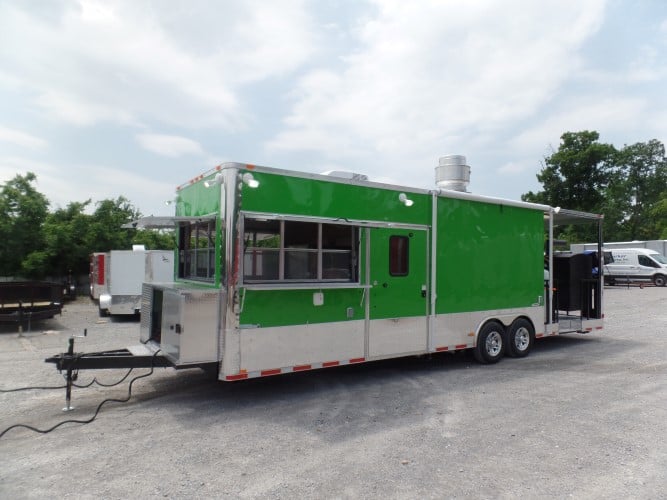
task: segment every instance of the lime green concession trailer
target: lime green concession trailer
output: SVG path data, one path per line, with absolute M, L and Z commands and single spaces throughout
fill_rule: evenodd
M 145 350 L 158 352 L 175 368 L 194 366 L 215 368 L 220 380 L 231 381 L 413 355 L 470 349 L 481 363 L 494 363 L 506 355 L 519 358 L 528 354 L 536 338 L 602 328 L 602 279 L 593 256 L 568 256 L 553 253 L 553 227 L 560 224 L 597 224 L 601 246 L 601 216 L 527 203 L 468 194 L 461 179 L 447 180 L 452 171 L 470 175 L 464 157 L 445 157 L 440 188 L 427 190 L 369 182 L 365 176 L 338 172 L 317 175 L 237 163 L 225 163 L 177 188 L 174 217 L 149 217 L 132 223 L 134 227 L 175 227 L 178 246 L 173 283 L 143 284 L 141 335 Z

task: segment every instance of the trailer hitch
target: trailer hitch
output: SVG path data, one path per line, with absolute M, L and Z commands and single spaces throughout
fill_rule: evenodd
M 62 411 L 71 411 L 75 408 L 71 406 L 71 394 L 74 383 L 77 379 L 79 370 L 92 369 L 152 368 L 159 367 L 169 367 L 174 365 L 158 351 L 152 350 L 143 345 L 122 349 L 89 353 L 74 353 L 74 346 L 75 338 L 82 338 L 87 336 L 87 328 L 82 336 L 71 336 L 68 340 L 68 348 L 66 352 L 46 358 L 45 362 L 55 364 L 60 373 L 65 372 L 66 386 L 66 405 Z

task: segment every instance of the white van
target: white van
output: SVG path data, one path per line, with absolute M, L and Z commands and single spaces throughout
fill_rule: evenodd
M 651 281 L 657 286 L 665 286 L 667 283 L 667 259 L 661 254 L 653 250 L 642 248 L 605 248 L 605 251 L 610 251 L 613 257 L 613 262 L 606 264 L 604 268 L 605 282 L 612 285 L 618 281 Z

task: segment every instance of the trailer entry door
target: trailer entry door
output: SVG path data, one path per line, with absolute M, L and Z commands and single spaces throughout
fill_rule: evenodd
M 417 229 L 373 228 L 371 232 L 370 253 L 370 282 L 372 286 L 370 296 L 369 356 L 372 357 L 424 351 L 427 347 L 427 307 L 428 303 L 427 276 L 428 269 L 427 230 Z

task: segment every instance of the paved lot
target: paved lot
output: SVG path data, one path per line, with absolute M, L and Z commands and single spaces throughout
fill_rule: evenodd
M 130 403 L 105 405 L 95 421 L 87 425 L 67 424 L 44 436 L 21 428 L 12 430 L 0 440 L 0 498 L 518 498 L 664 498 L 667 477 L 667 288 L 606 288 L 606 326 L 601 333 L 541 339 L 528 359 L 505 359 L 495 366 L 480 366 L 463 354 L 403 359 L 233 383 L 218 383 L 199 370 L 158 369 L 153 375 L 135 382 Z M 77 340 L 77 350 L 88 351 L 138 344 L 138 322 L 100 320 L 93 305 L 86 298 L 67 305 L 61 318 L 31 325 L 31 331 L 19 336 L 13 327 L 0 329 L 0 388 L 63 384 L 63 379 L 43 358 L 65 350 L 68 337 L 88 327 L 88 338 Z M 67 418 L 88 419 L 103 398 L 125 398 L 129 380 L 114 388 L 94 387 L 74 390 L 75 412 L 63 413 L 64 389 L 0 393 L 0 431 L 17 422 L 45 429 Z M 81 372 L 78 383 L 85 384 L 95 376 L 106 383 L 120 379 L 125 371 Z

